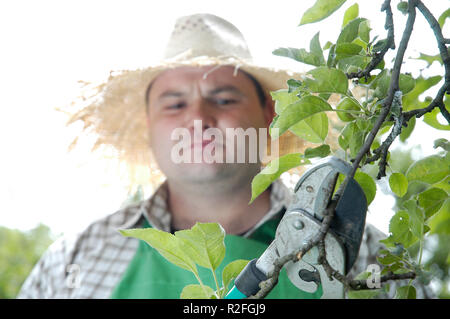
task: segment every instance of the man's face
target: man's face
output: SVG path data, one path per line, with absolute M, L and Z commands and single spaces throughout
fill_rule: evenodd
M 215 180 L 222 178 L 253 176 L 258 172 L 260 167 L 259 158 L 257 163 L 236 163 L 236 156 L 231 164 L 225 160 L 226 153 L 232 151 L 227 137 L 227 128 L 241 128 L 245 131 L 249 128 L 255 128 L 257 133 L 259 128 L 267 128 L 272 118 L 273 110 L 270 102 L 263 107 L 260 102 L 254 84 L 248 76 L 240 71 L 234 76 L 234 67 L 224 66 L 216 69 L 212 67 L 182 67 L 165 71 L 154 80 L 148 98 L 148 115 L 147 119 L 150 136 L 150 145 L 159 167 L 169 180 L 181 180 L 200 183 Z M 190 133 L 191 139 L 183 147 L 180 154 L 185 155 L 190 152 L 191 163 L 177 163 L 173 161 L 174 147 L 180 146 L 180 139 L 174 139 L 172 134 L 180 129 Z M 206 161 L 205 154 L 211 154 L 218 155 L 218 147 L 222 149 L 223 161 L 210 163 Z M 220 140 L 216 134 L 207 138 L 203 135 L 198 139 L 199 128 L 201 133 L 213 129 L 221 133 L 224 139 Z M 194 154 L 202 154 L 200 163 L 195 163 Z M 245 153 L 249 152 L 249 139 L 247 139 Z M 234 152 L 240 151 L 235 148 Z

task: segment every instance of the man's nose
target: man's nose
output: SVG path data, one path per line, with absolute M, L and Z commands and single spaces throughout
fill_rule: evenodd
M 216 127 L 217 122 L 215 114 L 213 109 L 211 105 L 209 105 L 208 100 L 203 98 L 199 98 L 192 102 L 191 106 L 186 114 L 186 125 L 190 130 L 194 130 L 194 122 L 201 121 L 202 130 L 205 130 L 209 128 Z

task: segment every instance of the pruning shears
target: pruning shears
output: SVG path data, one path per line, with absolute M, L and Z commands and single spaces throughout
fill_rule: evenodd
M 300 250 L 305 243 L 320 230 L 323 214 L 331 199 L 334 192 L 339 174 L 348 175 L 352 168 L 350 164 L 336 157 L 328 157 L 320 161 L 305 172 L 296 185 L 294 191 L 295 195 L 292 202 L 287 209 L 277 228 L 275 238 L 269 246 L 259 258 L 251 260 L 235 280 L 234 286 L 227 295 L 225 299 L 242 299 L 256 294 L 260 290 L 259 283 L 267 279 L 269 275 L 274 269 L 274 264 L 277 259 Z M 335 214 L 324 240 L 327 260 L 330 266 L 342 274 L 347 274 L 357 258 L 364 230 L 367 208 L 367 200 L 361 187 L 354 179 L 350 179 L 346 186 L 335 210 Z M 284 265 L 290 281 L 299 289 L 309 293 L 314 293 L 321 288 L 322 292 L 321 299 L 335 299 L 344 298 L 344 285 L 336 279 L 330 279 L 325 270 L 318 260 L 319 253 L 317 247 L 313 247 L 297 262 L 290 261 Z

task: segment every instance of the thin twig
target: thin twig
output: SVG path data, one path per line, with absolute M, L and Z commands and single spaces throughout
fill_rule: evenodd
M 391 8 L 390 4 L 390 0 L 385 0 L 381 8 L 381 12 L 386 11 L 386 18 L 384 27 L 388 32 L 385 45 L 380 51 L 381 52 L 376 52 L 374 56 L 364 70 L 359 71 L 346 74 L 348 79 L 352 79 L 355 78 L 359 79 L 363 77 L 367 79 L 370 75 L 370 73 L 383 60 L 386 53 L 389 49 L 395 49 L 394 34 L 394 28 L 393 17 Z
M 382 145 L 373 151 L 374 155 L 366 159 L 365 164 L 371 163 L 381 158 L 378 164 L 379 166 L 379 171 L 376 179 L 380 179 L 386 175 L 387 158 L 388 151 L 393 142 L 396 138 L 401 133 L 403 124 L 408 122 L 404 122 L 404 115 L 401 111 L 401 107 L 402 99 L 401 91 L 397 91 L 394 96 L 393 105 L 395 105 L 398 110 L 399 115 L 393 115 L 394 119 L 394 125 L 389 135 L 386 139 L 382 144 Z
M 415 279 L 417 275 L 416 274 L 415 272 L 410 272 L 401 274 L 388 273 L 387 275 L 381 276 L 380 281 L 380 283 L 383 283 L 392 280 Z M 367 284 L 367 280 L 349 280 L 351 281 L 347 281 L 347 283 L 353 291 L 354 290 L 370 289 Z

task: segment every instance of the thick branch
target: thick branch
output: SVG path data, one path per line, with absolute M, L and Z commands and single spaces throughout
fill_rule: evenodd
M 364 155 L 368 153 L 373 142 L 379 130 L 389 114 L 395 95 L 399 88 L 399 79 L 400 71 L 404 56 L 412 31 L 416 15 L 415 9 L 414 0 L 409 1 L 408 9 L 409 13 L 404 32 L 396 55 L 387 97 L 383 101 L 381 112 L 372 130 L 370 131 L 366 140 L 353 162 L 353 167 L 352 175 L 353 177 Z
M 445 69 L 445 82 L 450 82 L 450 56 L 447 49 L 446 44 L 446 40 L 443 36 L 441 27 L 436 19 L 426 6 L 423 4 L 421 0 L 416 0 L 417 7 L 429 24 L 435 35 L 440 53 Z M 447 93 L 450 93 L 448 90 Z

